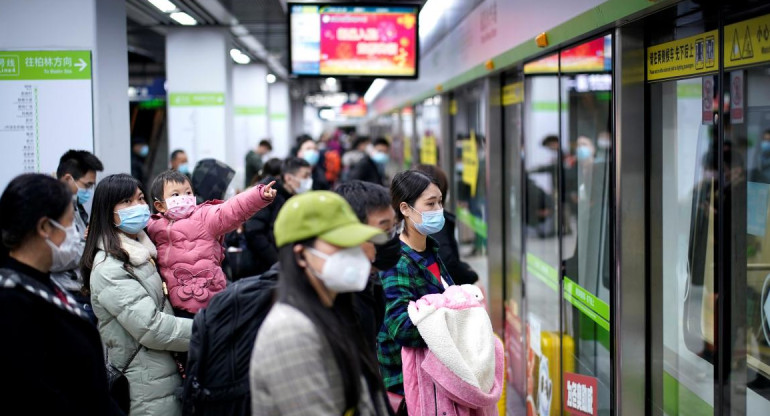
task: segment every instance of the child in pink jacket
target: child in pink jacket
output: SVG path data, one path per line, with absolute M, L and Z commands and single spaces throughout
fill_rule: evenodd
M 251 188 L 224 202 L 218 200 L 208 201 L 197 206 L 190 182 L 186 176 L 176 171 L 167 171 L 160 174 L 153 182 L 151 190 L 156 212 L 151 218 L 147 227 L 147 233 L 156 245 L 161 276 L 167 288 L 169 300 L 179 316 L 191 317 L 207 304 L 212 296 L 224 290 L 226 285 L 226 278 L 221 266 L 224 255 L 223 238 L 225 234 L 234 230 L 258 211 L 271 203 L 275 197 L 276 190 L 272 189 L 272 183 Z

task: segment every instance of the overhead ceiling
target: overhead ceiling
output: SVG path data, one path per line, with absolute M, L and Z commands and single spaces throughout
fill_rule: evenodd
M 270 66 L 280 66 L 284 69 L 289 68 L 288 44 L 288 24 L 286 12 L 286 0 L 171 0 L 177 7 L 196 18 L 201 25 L 214 25 L 231 27 L 231 33 L 236 24 L 246 29 L 233 34 L 233 47 L 238 47 L 255 59 L 260 60 L 250 49 L 254 39 L 263 47 L 271 61 Z M 126 0 L 130 80 L 136 83 L 149 83 L 151 79 L 165 76 L 165 34 L 167 29 L 176 24 L 145 0 Z M 421 36 L 421 55 L 428 53 L 439 41 L 484 0 L 432 0 L 437 3 L 440 14 L 431 30 Z M 372 81 L 364 79 L 340 79 L 339 86 L 341 91 L 363 95 Z M 296 95 L 320 90 L 320 81 L 315 78 L 292 82 Z M 428 0 L 417 0 L 421 7 Z M 353 2 L 362 2 L 367 0 L 353 0 Z

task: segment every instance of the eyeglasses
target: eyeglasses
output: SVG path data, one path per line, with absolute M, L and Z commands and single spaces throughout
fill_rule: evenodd
M 401 230 L 401 223 L 399 222 L 390 229 L 386 231 L 386 233 L 388 237 L 388 239 L 391 239 L 400 234 Z

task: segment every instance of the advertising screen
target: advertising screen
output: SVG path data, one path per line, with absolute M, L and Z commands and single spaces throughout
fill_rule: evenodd
M 289 4 L 291 71 L 294 76 L 340 76 L 417 78 L 418 34 L 417 24 L 419 7 L 413 5 L 376 5 L 306 4 Z

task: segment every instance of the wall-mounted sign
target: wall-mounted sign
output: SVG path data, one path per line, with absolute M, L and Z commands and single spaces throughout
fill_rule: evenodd
M 0 140 L 2 147 L 0 154 L 0 189 L 4 188 L 11 179 L 20 174 L 34 172 L 55 173 L 61 155 L 71 149 L 93 151 L 93 131 L 91 61 L 91 51 L 0 51 Z
M 744 122 L 744 103 L 745 99 L 744 88 L 744 71 L 740 70 L 730 72 L 730 124 L 739 124 Z
M 714 30 L 705 33 L 653 46 L 647 48 L 647 80 L 651 81 L 709 73 L 717 70 L 719 58 L 718 31 Z
M 723 47 L 724 59 L 724 66 L 727 68 L 770 61 L 770 14 L 737 23 L 725 26 L 724 31 L 724 43 Z
M 517 104 L 523 102 L 524 96 L 523 82 L 517 82 L 504 86 L 502 90 L 502 105 L 507 106 Z

